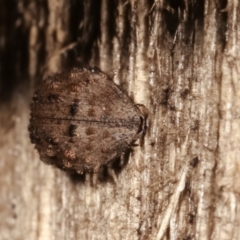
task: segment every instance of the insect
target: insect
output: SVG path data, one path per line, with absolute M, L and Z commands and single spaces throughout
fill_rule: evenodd
M 120 157 L 143 133 L 145 129 L 145 118 L 138 107 L 107 75 L 96 68 L 84 68 L 78 69 L 74 68 L 73 70 L 63 73 L 50 76 L 43 81 L 34 95 L 31 105 L 31 113 L 29 129 L 31 142 L 34 143 L 40 155 L 40 159 L 44 162 L 64 170 L 82 173 L 87 171 L 98 172 L 99 168 Z

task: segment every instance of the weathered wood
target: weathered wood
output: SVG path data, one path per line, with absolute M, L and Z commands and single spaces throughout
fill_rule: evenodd
M 239 239 L 240 215 L 239 211 L 240 141 L 240 73 L 239 4 L 237 0 L 228 1 L 227 5 L 220 1 L 149 1 L 143 0 L 119 1 L 82 1 L 52 0 L 27 3 L 21 0 L 0 2 L 0 33 L 1 37 L 0 54 L 0 84 L 1 102 L 0 123 L 0 238 L 4 240 L 11 239 L 162 239 Z M 49 73 L 63 70 L 79 64 L 88 65 L 96 65 L 109 74 L 135 101 L 146 106 L 149 110 L 148 127 L 143 146 L 135 146 L 128 162 L 121 171 L 117 173 L 118 181 L 116 185 L 110 177 L 93 186 L 90 173 L 78 178 L 68 176 L 64 172 L 44 165 L 30 143 L 27 129 L 29 117 L 29 97 L 38 81 Z M 11 10 L 15 13 L 10 17 Z

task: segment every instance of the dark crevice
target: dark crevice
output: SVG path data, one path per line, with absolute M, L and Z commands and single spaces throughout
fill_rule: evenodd
M 78 45 L 76 49 L 76 55 L 79 59 L 78 58 L 79 63 L 85 65 L 89 62 L 92 57 L 93 52 L 98 52 L 97 42 L 100 38 L 100 31 L 101 5 L 101 1 L 81 1 L 75 2 L 75 7 L 71 8 L 72 12 L 71 16 L 72 16 L 71 22 L 73 35 L 74 41 L 78 42 Z
M 23 29 L 22 23 L 23 19 L 17 8 L 17 0 L 10 0 L 1 4 L 1 26 L 0 33 L 4 39 L 5 44 L 1 46 L 0 51 L 0 77 L 1 81 L 0 90 L 0 100 L 5 101 L 11 99 L 12 95 L 14 91 L 21 83 L 22 87 L 27 82 L 23 80 L 26 79 L 28 63 L 28 31 Z M 17 22 L 21 23 L 18 26 Z
M 217 39 L 218 43 L 220 43 L 222 47 L 222 51 L 224 51 L 226 44 L 227 39 L 226 38 L 227 27 L 228 17 L 228 12 L 226 8 L 227 8 L 228 1 L 226 0 L 218 0 L 217 5 L 218 3 L 217 26 Z

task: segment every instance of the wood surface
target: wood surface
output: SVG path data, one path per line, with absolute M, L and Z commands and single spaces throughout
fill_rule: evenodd
M 12 0 L 0 2 L 0 178 L 0 240 L 31 239 L 35 240 L 118 239 L 130 240 L 139 239 L 182 239 L 186 240 L 197 239 L 240 240 L 240 74 L 240 4 L 238 0 L 220 1 L 203 1 L 121 0 L 83 1 L 55 0 L 38 1 Z M 29 139 L 28 127 L 29 121 L 29 105 L 34 89 L 45 75 L 81 65 L 96 66 L 113 78 L 114 82 L 122 87 L 136 103 L 145 105 L 148 110 L 147 132 L 143 143 L 135 146 L 123 168 L 117 172 L 117 183 L 109 176 L 95 184 L 91 173 L 76 177 L 67 175 L 62 171 L 43 164 Z

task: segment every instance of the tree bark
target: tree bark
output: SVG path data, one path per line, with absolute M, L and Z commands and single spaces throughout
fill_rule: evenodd
M 41 1 L 12 0 L 0 2 L 0 102 L 0 239 L 33 239 L 39 240 L 58 239 L 240 239 L 240 214 L 240 146 L 240 35 L 240 5 L 237 0 L 225 1 L 206 1 L 116 0 L 88 1 L 49 0 Z M 136 103 L 145 105 L 148 110 L 147 129 L 143 144 L 134 146 L 127 163 L 120 172 L 116 172 L 118 181 L 115 183 L 109 175 L 105 180 L 93 184 L 93 175 L 89 173 L 79 176 L 71 176 L 60 170 L 43 164 L 29 139 L 28 128 L 30 99 L 36 86 L 46 75 L 73 67 L 86 65 L 97 66 L 106 73 L 132 97 Z

